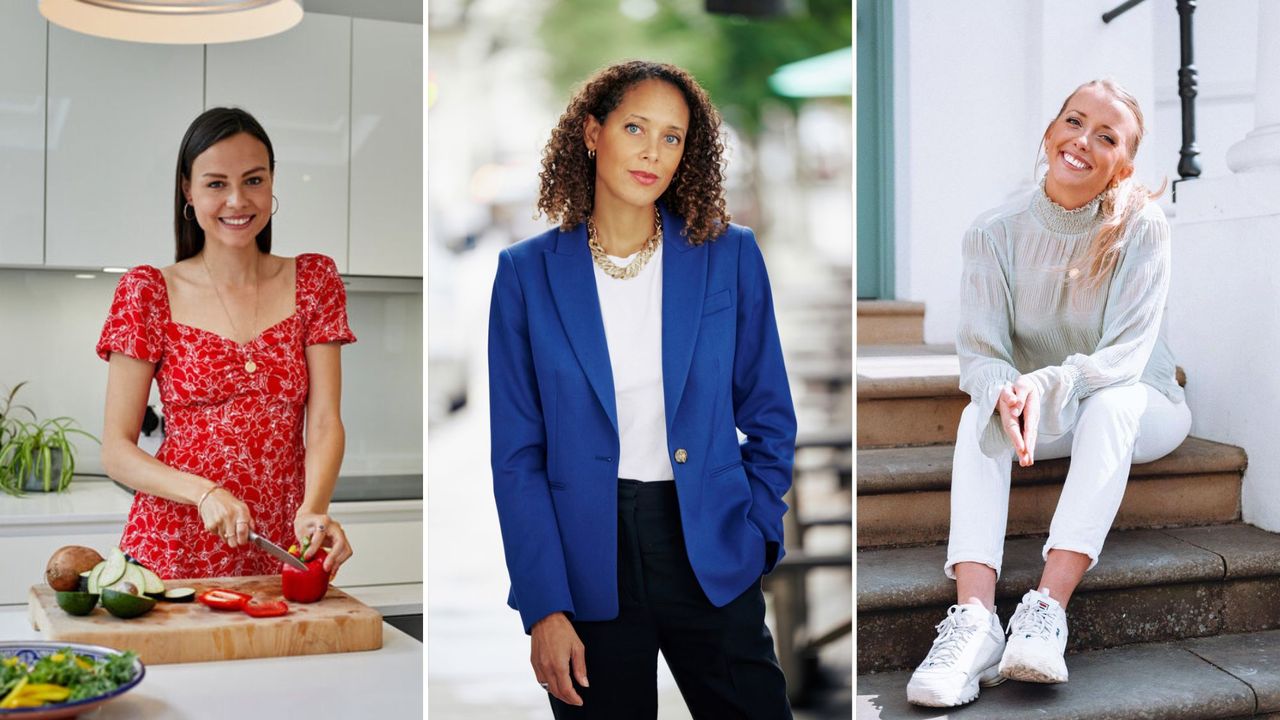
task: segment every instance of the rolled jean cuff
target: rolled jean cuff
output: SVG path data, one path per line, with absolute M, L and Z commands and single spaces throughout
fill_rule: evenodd
M 1083 546 L 1058 543 L 1053 540 L 1053 538 L 1049 538 L 1044 545 L 1042 552 L 1042 558 L 1046 563 L 1048 560 L 1048 555 L 1051 550 L 1060 550 L 1073 552 L 1088 556 L 1091 562 L 1085 572 L 1092 570 L 1097 564 L 1100 553 L 1100 548 L 1087 548 Z
M 997 581 L 1000 576 L 1000 559 L 984 558 L 974 555 L 959 555 L 954 557 L 949 556 L 944 566 L 944 573 L 950 580 L 955 580 L 956 576 L 954 570 L 954 564 L 965 562 L 972 562 L 982 564 L 990 568 L 996 572 Z

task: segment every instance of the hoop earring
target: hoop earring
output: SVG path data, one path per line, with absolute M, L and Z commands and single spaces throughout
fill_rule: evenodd
M 588 149 L 587 154 L 588 158 L 595 161 L 596 155 L 596 149 Z
M 194 220 L 194 216 L 189 217 L 187 214 L 187 210 L 193 208 L 189 203 L 185 203 L 182 213 L 184 219 L 190 221 Z
M 277 196 L 273 195 L 273 200 L 275 204 L 271 214 L 272 218 L 278 212 L 279 208 L 279 201 Z

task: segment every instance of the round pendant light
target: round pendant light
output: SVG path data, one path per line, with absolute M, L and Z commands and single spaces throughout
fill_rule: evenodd
M 302 20 L 303 12 L 301 0 L 39 0 L 39 10 L 50 22 L 71 30 L 95 36 L 127 41 L 170 44 L 212 44 L 256 39 L 286 31 Z

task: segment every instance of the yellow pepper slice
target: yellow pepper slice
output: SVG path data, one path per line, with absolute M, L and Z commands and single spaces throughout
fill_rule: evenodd
M 72 692 L 69 688 L 55 684 L 45 683 L 29 683 L 24 692 L 24 696 L 30 698 L 41 698 L 48 701 L 59 702 L 66 699 Z
M 6 697 L 0 701 L 0 709 L 5 709 L 19 707 L 15 704 L 22 699 L 22 692 L 28 683 L 28 677 L 23 676 Z

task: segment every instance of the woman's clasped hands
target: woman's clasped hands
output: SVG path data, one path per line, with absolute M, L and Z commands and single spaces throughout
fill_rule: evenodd
M 1040 412 L 1040 392 L 1037 386 L 1024 375 L 1004 387 L 997 400 L 996 407 L 1004 431 L 1012 444 L 1021 467 L 1028 467 L 1033 464 Z

